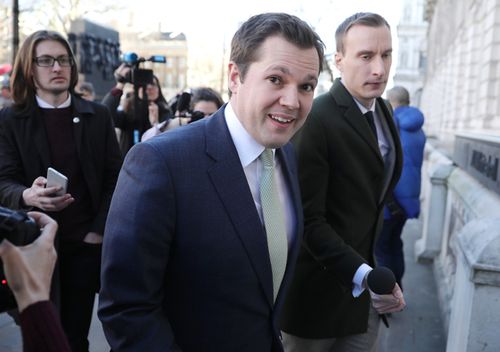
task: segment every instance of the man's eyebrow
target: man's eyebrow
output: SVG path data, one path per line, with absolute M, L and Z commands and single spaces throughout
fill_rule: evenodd
M 361 50 L 357 53 L 358 57 L 360 55 L 373 55 L 374 53 L 374 51 L 372 50 Z
M 361 50 L 356 54 L 360 55 L 364 55 L 369 54 L 367 55 L 372 55 L 376 53 L 376 51 L 370 50 Z M 382 52 L 385 54 L 394 52 L 393 51 L 393 49 L 391 48 L 384 51 Z
M 305 80 L 307 81 L 311 81 L 318 82 L 318 77 L 314 75 L 310 75 L 310 74 L 306 76 Z
M 269 67 L 268 71 L 279 71 L 283 73 L 284 74 L 291 74 L 291 72 L 288 67 L 280 65 L 274 65 L 270 67 Z
M 291 75 L 291 72 L 288 67 L 280 65 L 275 65 L 270 67 L 269 67 L 268 71 L 279 71 L 285 74 Z M 305 78 L 304 80 L 307 81 L 311 81 L 311 80 L 316 82 L 318 81 L 318 77 L 316 75 L 308 74 Z

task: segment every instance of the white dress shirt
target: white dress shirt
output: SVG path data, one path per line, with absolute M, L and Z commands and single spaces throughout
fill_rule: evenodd
M 72 95 L 68 94 L 68 97 L 63 103 L 56 107 L 45 101 L 37 95 L 35 96 L 36 98 L 37 103 L 40 108 L 51 109 L 57 109 L 66 108 L 70 106 L 71 104 L 71 96 Z
M 262 224 L 264 224 L 260 195 L 260 178 L 263 168 L 263 164 L 259 158 L 265 147 L 259 144 L 246 130 L 237 117 L 229 102 L 224 109 L 225 119 L 232 139 L 235 146 L 256 206 Z M 279 158 L 274 158 L 275 166 L 275 177 L 281 203 L 283 207 L 285 218 L 285 225 L 288 241 L 289 250 L 293 243 L 296 224 L 296 218 L 290 192 L 287 186 Z M 273 148 L 273 156 L 275 156 L 275 151 Z

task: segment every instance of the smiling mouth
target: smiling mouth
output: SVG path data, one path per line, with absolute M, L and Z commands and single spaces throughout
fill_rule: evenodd
M 273 120 L 278 122 L 281 123 L 287 124 L 292 122 L 294 120 L 292 119 L 286 119 L 286 118 L 271 114 L 268 114 L 268 118 L 269 117 Z

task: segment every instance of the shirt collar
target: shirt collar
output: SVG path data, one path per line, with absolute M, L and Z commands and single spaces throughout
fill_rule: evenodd
M 375 103 L 376 99 L 373 100 L 372 106 L 368 109 L 358 101 L 355 97 L 351 95 L 356 104 L 361 111 L 363 115 L 367 112 L 371 110 L 374 114 L 375 112 Z M 345 84 L 344 84 L 342 79 L 340 79 L 340 81 L 345 88 Z
M 70 106 L 71 104 L 71 94 L 68 94 L 68 98 L 61 104 L 58 106 L 57 107 L 52 105 L 41 98 L 37 95 L 36 94 L 36 99 L 37 103 L 40 108 L 51 109 L 57 109 L 66 108 Z
M 228 128 L 239 157 L 243 168 L 247 166 L 260 156 L 260 154 L 264 151 L 265 147 L 259 144 L 247 131 L 241 123 L 233 109 L 230 102 L 226 106 L 224 112 L 225 117 Z
M 355 98 L 353 97 L 354 100 L 358 107 L 361 111 L 363 115 L 367 112 L 370 111 L 373 113 L 375 113 L 375 98 L 370 109 L 368 109 L 363 105 Z

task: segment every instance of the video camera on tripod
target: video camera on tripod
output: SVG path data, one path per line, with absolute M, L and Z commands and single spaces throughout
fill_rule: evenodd
M 135 53 L 131 52 L 127 52 L 122 55 L 122 60 L 125 65 L 132 68 L 126 76 L 117 76 L 116 78 L 118 82 L 125 83 L 130 83 L 134 86 L 133 107 L 133 120 L 136 127 L 134 130 L 133 139 L 134 145 L 140 141 L 140 133 L 142 121 L 148 121 L 148 105 L 149 103 L 146 88 L 147 84 L 154 84 L 154 79 L 153 70 L 140 68 L 140 64 L 147 61 L 157 63 L 166 63 L 166 56 L 154 55 L 147 59 L 140 57 Z
M 155 63 L 166 63 L 166 57 L 161 55 L 154 55 L 146 59 L 143 57 L 139 57 L 136 53 L 132 52 L 127 52 L 122 55 L 122 61 L 128 66 L 132 68 L 129 75 L 125 77 L 117 77 L 118 81 L 124 83 L 130 83 L 136 86 L 145 86 L 149 84 L 153 83 L 153 70 L 149 69 L 144 69 L 140 68 L 140 64 L 147 61 Z
M 6 239 L 16 246 L 23 246 L 32 243 L 40 234 L 40 230 L 33 219 L 28 216 L 25 212 L 11 210 L 6 208 L 0 207 L 0 242 Z M 0 267 L 0 313 L 8 310 L 15 309 L 17 305 L 13 295 L 7 284 L 3 269 L 3 263 Z

